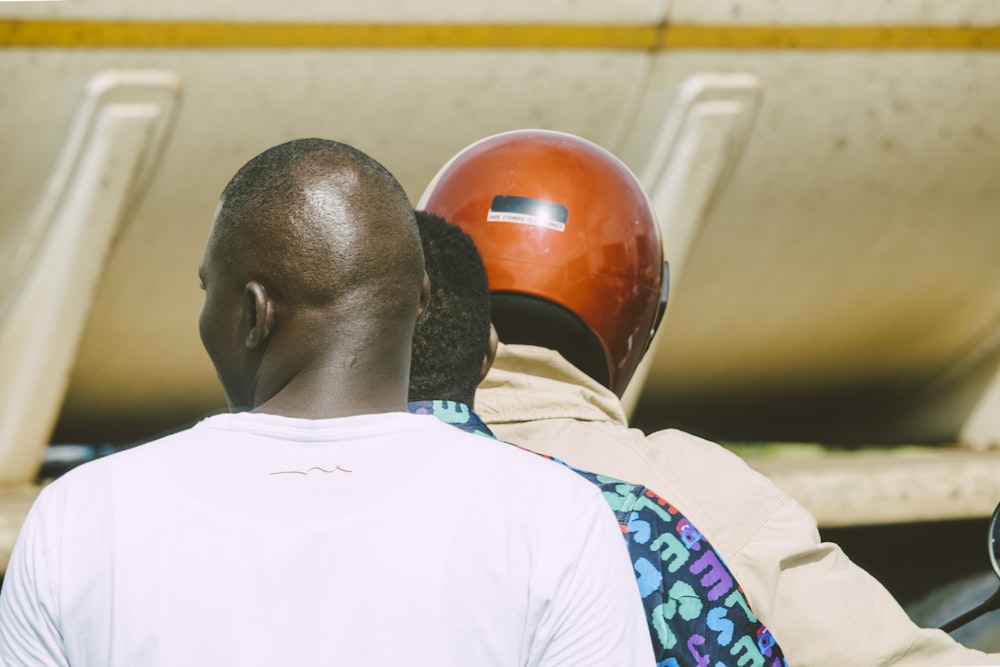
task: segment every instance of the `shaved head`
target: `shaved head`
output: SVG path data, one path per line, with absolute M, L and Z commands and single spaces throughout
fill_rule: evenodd
M 424 271 L 420 242 L 409 200 L 396 179 L 378 162 L 355 148 L 327 139 L 302 139 L 278 145 L 253 158 L 239 170 L 222 192 L 200 272 L 207 292 L 201 320 L 201 336 L 234 408 L 256 407 L 271 398 L 296 377 L 320 367 L 344 375 L 344 368 L 367 368 L 368 378 L 391 378 L 408 373 L 410 337 L 421 302 Z
M 392 287 L 398 269 L 422 276 L 422 256 L 414 250 L 413 242 L 418 239 L 411 207 L 404 191 L 393 176 L 375 160 L 351 146 L 323 139 L 302 139 L 279 145 L 263 152 L 240 169 L 223 191 L 210 242 L 219 246 L 233 261 L 233 270 L 245 277 L 266 278 L 283 299 L 319 305 L 361 286 L 369 290 Z M 395 271 L 386 269 L 388 264 L 397 265 Z

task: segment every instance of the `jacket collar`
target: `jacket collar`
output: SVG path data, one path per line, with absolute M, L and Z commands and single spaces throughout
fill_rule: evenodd
M 507 345 L 500 343 L 492 368 L 477 390 L 475 408 L 486 422 L 499 424 L 565 418 L 583 421 L 605 421 L 627 426 L 627 420 L 620 401 L 616 395 L 565 360 L 558 352 L 545 348 L 527 345 Z

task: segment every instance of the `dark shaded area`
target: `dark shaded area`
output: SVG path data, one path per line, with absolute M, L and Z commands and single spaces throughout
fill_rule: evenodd
M 160 413 L 154 412 L 119 416 L 111 419 L 106 415 L 99 415 L 92 418 L 76 415 L 71 419 L 60 416 L 49 442 L 57 444 L 89 442 L 110 443 L 116 446 L 122 446 L 147 442 L 186 429 L 205 417 L 227 411 L 224 405 L 217 409 L 209 411 L 201 410 L 184 410 Z
M 905 608 L 915 622 L 923 627 L 940 627 L 945 623 L 956 619 L 981 606 L 988 600 L 995 600 L 1000 591 L 1000 580 L 992 570 L 965 577 L 935 591 Z M 987 612 L 950 633 L 958 642 L 966 646 L 993 653 L 1000 653 L 1000 610 Z
M 603 348 L 597 337 L 583 321 L 572 312 L 550 301 L 519 293 L 496 292 L 491 295 L 492 320 L 500 340 L 508 344 L 517 343 L 538 345 L 559 351 L 571 363 L 606 387 L 610 385 L 610 376 Z
M 854 562 L 866 569 L 885 585 L 905 609 L 913 621 L 922 627 L 938 627 L 975 608 L 997 592 L 1000 581 L 991 568 L 987 550 L 988 518 L 958 521 L 831 529 L 820 531 L 825 540 L 837 542 Z M 951 632 L 952 637 L 965 646 L 988 652 L 1000 652 L 1000 611 L 992 611 Z
M 987 549 L 989 518 L 956 521 L 823 529 L 820 533 L 825 541 L 836 542 L 854 562 L 868 571 L 877 579 L 905 606 L 933 590 L 971 574 L 991 570 Z
M 665 428 L 676 428 L 718 441 L 734 440 L 749 442 L 821 442 L 825 444 L 875 445 L 936 443 L 953 439 L 954 425 L 920 424 L 909 398 L 893 386 L 854 386 L 843 388 L 803 387 L 781 391 L 758 389 L 728 393 L 717 391 L 710 395 L 658 393 L 655 387 L 647 386 L 647 391 L 637 405 L 631 423 L 648 433 Z M 906 438 L 900 439 L 900 423 L 914 422 Z
M 747 385 L 686 387 L 677 379 L 654 374 L 648 379 L 632 419 L 634 425 L 648 432 L 670 427 L 695 433 L 716 441 L 801 442 L 852 445 L 932 444 L 953 442 L 966 419 L 1000 366 L 1000 349 L 985 355 L 963 372 L 930 368 L 907 377 L 851 378 L 833 382 L 822 375 L 777 386 L 774 378 L 762 382 L 761 386 Z

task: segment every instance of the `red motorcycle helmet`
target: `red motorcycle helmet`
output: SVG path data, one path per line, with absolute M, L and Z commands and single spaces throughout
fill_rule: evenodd
M 574 365 L 621 396 L 655 332 L 666 305 L 668 278 L 658 226 L 647 196 L 634 174 L 610 152 L 578 136 L 547 130 L 518 130 L 487 137 L 461 150 L 434 177 L 416 206 L 458 225 L 475 240 L 487 270 L 492 300 L 492 318 L 502 342 L 533 344 L 557 350 Z

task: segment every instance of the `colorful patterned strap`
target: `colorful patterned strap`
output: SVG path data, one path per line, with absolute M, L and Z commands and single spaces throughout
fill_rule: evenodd
M 546 457 L 570 468 L 598 487 L 616 515 L 631 556 L 649 625 L 658 667 L 787 667 L 787 663 L 773 636 L 752 612 L 744 594 L 720 556 L 701 533 L 674 507 L 645 487 L 573 468 L 553 457 Z M 443 421 L 469 432 L 495 438 L 489 428 L 467 405 L 448 401 L 421 401 L 409 404 L 409 412 L 434 415 Z

